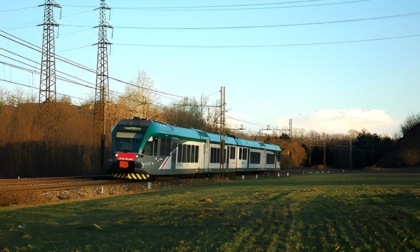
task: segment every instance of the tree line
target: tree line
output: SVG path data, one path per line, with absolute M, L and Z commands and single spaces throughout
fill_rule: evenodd
M 102 132 L 94 119 L 95 102 L 89 100 L 75 106 L 69 97 L 61 97 L 56 102 L 38 103 L 38 97 L 32 93 L 25 93 L 21 90 L 11 91 L 0 89 L 0 117 L 2 121 L 0 125 L 0 178 L 34 177 L 69 176 L 95 175 L 102 173 L 101 162 L 101 148 Z M 162 106 L 158 104 L 159 98 L 153 90 L 153 82 L 145 72 L 139 72 L 137 78 L 131 86 L 127 86 L 124 92 L 120 97 L 111 99 L 105 106 L 106 129 L 105 150 L 105 157 L 111 157 L 111 138 L 110 133 L 113 125 L 123 118 L 141 117 L 182 127 L 201 129 L 211 132 L 218 132 L 218 120 L 220 113 L 213 105 L 209 106 L 202 99 L 199 101 L 193 98 L 174 102 L 168 106 Z M 105 162 L 105 167 L 109 167 L 107 163 L 108 158 Z
M 94 121 L 94 102 L 90 100 L 75 106 L 69 97 L 62 97 L 54 103 L 38 103 L 35 94 L 26 94 L 20 90 L 13 92 L 0 89 L 0 117 L 2 121 L 0 125 L 0 178 L 34 177 L 69 176 L 96 175 L 101 173 L 101 133 Z M 280 135 L 252 134 L 226 129 L 224 133 L 248 139 L 277 144 L 282 148 L 281 162 L 283 168 L 308 167 L 327 167 L 351 169 L 376 165 L 380 163 L 387 165 L 420 166 L 418 148 L 407 147 L 403 152 L 397 152 L 396 149 L 407 135 L 414 139 L 419 133 L 413 134 L 413 128 L 419 127 L 420 115 L 409 117 L 402 127 L 402 138 L 398 139 L 382 136 L 363 130 L 359 132 L 353 130 L 346 135 L 333 135 L 321 134 L 311 131 L 309 135 L 292 138 L 285 134 Z M 219 133 L 220 128 L 219 121 L 221 113 L 218 104 L 208 104 L 205 99 L 186 98 L 166 106 L 159 106 L 159 98 L 153 90 L 153 82 L 145 72 L 139 72 L 133 86 L 127 86 L 122 96 L 115 98 L 106 104 L 106 133 L 105 157 L 111 156 L 111 143 L 110 134 L 112 126 L 121 119 L 136 116 L 162 122 L 181 127 L 201 129 L 208 132 Z
M 406 120 L 401 124 L 400 131 L 396 137 L 382 136 L 364 129 L 359 131 L 351 130 L 346 134 L 328 134 L 311 131 L 306 135 L 301 135 L 293 138 L 284 133 L 279 136 L 266 136 L 265 141 L 277 144 L 281 146 L 283 150 L 290 150 L 282 153 L 292 155 L 288 164 L 282 167 L 324 167 L 344 169 L 358 169 L 368 167 L 420 167 L 420 113 L 408 116 Z

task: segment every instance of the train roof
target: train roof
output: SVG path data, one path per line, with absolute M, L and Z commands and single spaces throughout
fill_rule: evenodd
M 219 145 L 221 141 L 221 137 L 220 134 L 209 133 L 205 132 L 205 133 L 209 136 L 210 142 L 215 143 L 219 143 Z M 223 135 L 225 142 L 225 144 L 230 145 L 237 145 L 237 141 L 236 143 L 235 138 L 229 136 Z
M 156 122 L 155 122 L 151 124 L 151 125 L 156 133 L 165 134 L 169 135 L 173 137 L 179 137 L 184 138 L 190 140 L 201 141 L 205 141 L 209 138 L 205 132 L 201 132 L 197 130 L 193 129 L 190 129 L 174 126 L 162 123 Z
M 281 149 L 278 145 L 272 144 L 264 143 L 265 147 L 265 149 L 270 150 L 277 151 L 281 151 Z

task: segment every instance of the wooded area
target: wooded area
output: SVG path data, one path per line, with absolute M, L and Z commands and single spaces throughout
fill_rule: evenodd
M 19 91 L 11 92 L 0 90 L 0 117 L 2 121 L 0 125 L 0 178 L 70 176 L 94 175 L 108 172 L 101 169 L 101 130 L 94 123 L 94 102 L 88 102 L 75 106 L 67 96 L 54 103 L 37 103 L 35 97 Z M 277 144 L 282 148 L 281 165 L 283 169 L 302 167 L 353 169 L 375 166 L 404 167 L 420 166 L 420 116 L 413 116 L 403 126 L 403 137 L 399 139 L 381 136 L 364 130 L 358 132 L 354 130 L 345 135 L 329 135 L 312 131 L 307 136 L 291 137 L 283 133 L 282 135 L 257 133 L 250 134 L 227 128 L 224 133 L 244 138 Z M 130 87 L 126 89 L 126 95 L 106 105 L 106 145 L 105 156 L 107 161 L 111 154 L 110 132 L 114 124 L 123 118 L 142 117 L 182 127 L 199 129 L 210 132 L 219 133 L 220 108 L 192 99 L 185 99 L 165 107 L 156 105 L 156 98 L 148 88 L 154 83 L 140 72 L 137 84 L 139 88 Z M 106 160 L 105 168 L 109 167 Z

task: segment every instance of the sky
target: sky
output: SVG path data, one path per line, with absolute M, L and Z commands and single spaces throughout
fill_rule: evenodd
M 111 11 L 107 12 L 107 22 L 114 28 L 108 30 L 108 40 L 112 45 L 108 56 L 110 77 L 127 82 L 133 82 L 140 71 L 144 71 L 154 82 L 153 88 L 158 91 L 159 104 L 167 105 L 185 97 L 200 99 L 205 96 L 211 105 L 220 101 L 220 90 L 224 85 L 229 128 L 244 128 L 251 132 L 257 132 L 263 129 L 287 129 L 291 118 L 294 130 L 345 134 L 352 130 L 367 130 L 372 133 L 393 135 L 399 131 L 400 125 L 408 116 L 420 112 L 420 1 L 416 0 L 220 0 L 180 1 L 160 0 L 150 1 L 128 0 L 105 0 Z M 18 43 L 24 41 L 41 48 L 42 42 L 44 8 L 42 0 L 28 0 L 10 1 L 0 0 L 0 88 L 38 93 L 40 52 Z M 55 0 L 62 7 L 53 9 L 55 20 L 59 26 L 56 30 L 55 46 L 56 54 L 91 69 L 96 69 L 98 32 L 99 16 L 99 0 Z M 95 84 L 95 74 L 58 60 L 56 66 L 61 75 L 77 77 L 85 86 L 57 80 L 57 93 L 69 95 L 76 104 L 94 95 L 94 89 L 87 87 Z M 112 92 L 123 93 L 125 84 L 111 79 L 109 85 Z

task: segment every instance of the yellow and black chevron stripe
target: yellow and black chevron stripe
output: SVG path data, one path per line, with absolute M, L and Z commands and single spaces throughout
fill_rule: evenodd
M 128 173 L 113 173 L 113 177 L 120 179 L 140 180 L 145 180 L 149 179 L 150 175 L 148 174 L 129 173 Z

